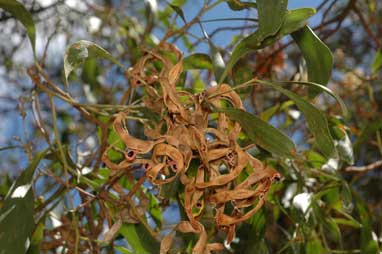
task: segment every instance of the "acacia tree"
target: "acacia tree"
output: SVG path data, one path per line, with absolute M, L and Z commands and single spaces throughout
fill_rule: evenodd
M 13 182 L 8 176 L 1 180 L 0 241 L 1 253 L 289 253 L 379 253 L 378 238 L 381 206 L 377 195 L 364 188 L 365 182 L 379 178 L 373 173 L 382 163 L 377 158 L 381 156 L 380 89 L 381 47 L 378 35 L 382 34 L 376 13 L 382 8 L 378 2 L 358 3 L 354 1 L 321 1 L 316 8 L 322 20 L 310 28 L 307 21 L 317 12 L 312 8 L 288 9 L 288 1 L 282 0 L 247 2 L 235 1 L 201 1 L 197 4 L 185 1 L 162 2 L 150 1 L 93 2 L 53 1 L 48 5 L 28 1 L 24 5 L 14 0 L 0 0 L 0 6 L 6 13 L 0 20 L 8 23 L 17 21 L 23 25 L 31 45 L 33 64 L 23 67 L 32 83 L 20 99 L 18 109 L 25 124 L 24 139 L 1 149 L 7 152 L 22 147 L 29 164 Z M 67 34 L 70 42 L 59 64 L 49 63 L 49 49 L 60 34 Z M 97 27 L 78 41 L 74 32 L 83 22 L 83 14 L 90 14 L 90 23 L 98 23 Z M 36 51 L 36 25 L 52 30 L 43 51 Z M 351 22 L 352 27 L 361 27 L 358 39 L 342 25 Z M 228 14 L 241 17 L 216 18 L 223 5 Z M 24 88 L 22 77 L 13 79 L 9 72 L 6 78 Z M 234 35 L 229 42 L 216 39 L 220 32 L 227 38 L 228 31 Z M 371 62 L 373 67 L 358 69 L 354 67 Z M 3 53 L 11 64 L 12 54 L 7 51 Z M 353 146 L 356 153 L 357 166 L 350 166 L 354 163 Z M 191 7 L 196 10 L 193 17 L 187 12 Z M 9 71 L 18 69 L 8 63 Z M 354 43 L 362 44 L 354 51 Z M 328 40 L 330 48 L 321 40 Z M 348 104 L 349 111 L 340 97 Z

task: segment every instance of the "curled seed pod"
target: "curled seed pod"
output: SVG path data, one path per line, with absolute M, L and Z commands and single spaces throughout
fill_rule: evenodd
M 117 164 L 113 164 L 105 152 L 103 159 L 106 165 L 114 170 L 123 170 L 137 164 L 145 170 L 145 176 L 150 183 L 158 187 L 171 182 L 179 177 L 179 182 L 185 188 L 179 188 L 179 195 L 186 214 L 186 220 L 180 222 L 173 230 L 185 233 L 193 233 L 200 237 L 193 247 L 193 253 L 207 254 L 213 251 L 221 251 L 224 247 L 223 243 L 209 243 L 211 237 L 207 234 L 202 221 L 205 209 L 212 208 L 215 213 L 215 226 L 226 234 L 226 238 L 224 242 L 228 247 L 234 238 L 237 225 L 253 216 L 263 205 L 271 184 L 281 178 L 280 174 L 246 152 L 237 142 L 242 127 L 238 122 L 230 120 L 228 116 L 223 113 L 212 114 L 213 108 L 218 108 L 228 103 L 233 108 L 245 110 L 239 95 L 227 84 L 211 87 L 200 93 L 193 95 L 188 92 L 176 90 L 176 85 L 182 72 L 181 52 L 173 45 L 165 43 L 161 43 L 158 48 L 147 52 L 126 74 L 133 87 L 140 86 L 146 91 L 143 103 L 145 107 L 159 115 L 158 124 L 145 125 L 145 139 L 136 138 L 129 133 L 126 126 L 126 112 L 117 113 L 113 126 L 121 139 L 130 150 L 125 152 L 125 160 Z M 171 246 L 174 233 L 172 232 L 162 240 L 161 253 L 167 253 Z M 141 188 L 137 188 L 141 193 L 134 195 L 141 199 L 144 195 Z M 153 67 L 158 60 L 161 64 L 160 71 Z M 233 211 L 227 215 L 227 205 L 234 207 Z M 176 62 L 171 59 L 168 53 L 176 56 Z M 243 180 L 243 169 L 248 174 Z M 136 158 L 137 154 L 149 159 Z
M 127 161 L 134 161 L 136 158 L 136 152 L 133 150 L 129 150 L 125 152 L 125 157 Z

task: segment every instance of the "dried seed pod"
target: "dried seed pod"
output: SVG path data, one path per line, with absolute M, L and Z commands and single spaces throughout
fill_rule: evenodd
M 199 235 L 199 239 L 193 249 L 193 253 L 205 254 L 224 249 L 224 245 L 220 243 L 210 243 L 202 219 L 209 209 L 215 209 L 215 226 L 226 233 L 225 244 L 229 245 L 235 237 L 236 225 L 248 219 L 260 209 L 265 201 L 265 197 L 273 181 L 281 178 L 279 173 L 252 156 L 239 146 L 237 139 L 241 131 L 240 123 L 231 120 L 223 113 L 212 114 L 212 108 L 218 108 L 222 106 L 222 102 L 228 103 L 234 108 L 245 110 L 239 95 L 226 84 L 211 87 L 201 93 L 193 95 L 185 91 L 177 91 L 176 85 L 182 72 L 182 54 L 174 45 L 162 42 L 158 48 L 147 52 L 126 74 L 132 87 L 141 86 L 147 91 L 142 105 L 160 115 L 159 124 L 155 126 L 144 126 L 144 132 L 147 138 L 143 140 L 130 135 L 126 127 L 126 113 L 118 113 L 113 124 L 116 131 L 129 150 L 125 151 L 125 159 L 118 164 L 112 163 L 105 152 L 103 158 L 107 166 L 116 171 L 131 168 L 136 164 L 143 168 L 148 181 L 156 187 L 173 181 L 178 177 L 185 190 L 179 196 L 188 220 L 182 221 L 172 230 L 187 233 L 193 233 Z M 162 239 L 160 253 L 166 253 L 170 250 L 174 236 L 173 232 Z M 136 197 L 140 199 L 139 206 L 140 212 L 144 212 L 148 205 L 140 188 Z M 239 176 L 248 166 L 250 170 L 249 175 L 244 180 Z M 154 60 L 163 63 L 160 71 L 154 67 Z M 228 204 L 234 208 L 230 215 L 224 213 Z M 189 169 L 192 161 L 200 164 L 197 169 Z M 171 54 L 177 58 L 175 64 L 167 54 Z M 249 208 L 245 214 L 243 208 Z

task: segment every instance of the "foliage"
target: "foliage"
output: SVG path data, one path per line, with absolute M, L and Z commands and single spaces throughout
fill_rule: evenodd
M 2 64 L 9 72 L 6 77 L 11 81 L 12 71 L 26 70 L 33 85 L 25 88 L 18 106 L 23 125 L 23 136 L 1 148 L 2 158 L 8 157 L 8 150 L 29 162 L 17 178 L 5 176 L 0 179 L 0 253 L 297 253 L 379 253 L 381 246 L 381 201 L 379 188 L 382 150 L 381 127 L 381 44 L 378 39 L 378 13 L 382 8 L 378 1 L 367 2 L 322 0 L 316 8 L 289 9 L 288 0 L 229 1 L 217 0 L 201 1 L 197 4 L 190 1 L 85 1 L 74 6 L 63 1 L 54 1 L 49 6 L 0 0 L 0 6 L 6 13 L 0 17 L 0 22 L 14 22 L 16 28 L 21 24 L 30 42 L 32 65 L 18 68 L 7 51 Z M 61 33 L 69 35 L 70 41 L 57 66 L 48 61 L 51 41 Z M 75 29 L 82 26 L 85 13 L 100 25 L 81 38 L 76 38 Z M 44 24 L 53 29 L 43 50 L 39 50 L 39 32 Z M 15 163 L 6 158 L 7 168 L 25 166 L 19 158 Z M 60 14 L 60 22 L 54 22 L 43 13 Z M 219 8 L 224 8 L 229 18 L 218 18 Z M 223 31 L 226 44 L 213 36 Z M 352 27 L 357 27 L 360 36 L 352 38 Z M 14 79 L 23 84 L 29 83 L 21 75 Z M 235 35 L 227 41 L 228 30 Z M 225 26 L 240 21 L 236 27 Z M 210 23 L 218 23 L 212 31 Z

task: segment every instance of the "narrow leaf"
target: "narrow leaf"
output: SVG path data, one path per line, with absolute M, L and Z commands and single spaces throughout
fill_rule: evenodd
M 333 58 L 332 54 L 330 50 L 317 36 L 311 29 L 310 27 L 306 26 L 305 27 L 293 33 L 292 36 L 298 45 L 301 51 L 306 62 L 307 67 L 308 71 L 308 80 L 323 85 L 327 84 L 331 76 L 333 65 Z M 313 96 L 317 95 L 317 89 L 312 89 L 311 95 Z
M 209 37 L 208 33 L 205 30 L 202 24 L 199 22 L 200 27 L 203 33 L 205 38 L 208 42 L 210 48 L 212 59 L 212 64 L 214 72 L 215 78 L 215 80 L 221 80 L 221 77 L 224 72 L 225 68 L 225 63 L 221 54 L 218 48 L 214 45 Z
M 371 67 L 372 67 L 372 73 L 373 75 L 377 74 L 380 69 L 381 69 L 382 65 L 382 50 L 380 49 L 379 49 L 376 54 L 375 56 Z
M 240 11 L 244 9 L 257 8 L 257 7 L 256 3 L 250 2 L 243 2 L 239 0 L 228 0 L 226 1 L 230 9 L 236 11 Z
M 274 83 L 268 82 L 260 82 L 263 84 L 270 86 L 275 89 L 287 96 L 295 102 L 297 106 L 304 115 L 308 125 L 308 127 L 313 135 L 316 143 L 321 152 L 328 158 L 332 157 L 335 151 L 335 147 L 334 142 L 331 136 L 329 131 L 328 122 L 323 113 L 313 105 L 304 99 L 300 96 L 290 91 L 285 89 L 278 85 Z
M 285 20 L 281 28 L 276 35 L 266 38 L 261 44 L 261 48 L 263 48 L 272 44 L 283 37 L 296 31 L 300 29 L 306 25 L 307 24 L 307 20 L 316 13 L 316 10 L 312 8 L 299 8 L 301 9 L 291 10 L 286 13 Z
M 125 67 L 108 52 L 104 49 L 98 45 L 92 42 L 84 40 L 79 41 L 74 43 L 67 48 L 64 57 L 64 69 L 65 79 L 67 83 L 68 77 L 73 70 L 79 65 L 85 63 L 83 62 L 89 58 L 96 57 L 104 58 L 116 64 L 122 68 Z
M 378 130 L 382 130 L 382 120 L 377 120 L 367 124 L 362 130 L 356 141 L 354 145 L 354 150 L 357 154 L 359 151 L 359 150 L 363 144 L 367 143 L 366 142 L 370 137 L 370 136 L 375 134 Z
M 305 26 L 308 18 L 315 14 L 315 10 L 311 8 L 302 8 L 297 10 L 285 11 L 285 18 L 284 22 L 280 28 L 277 33 L 271 36 L 267 36 L 259 30 L 245 38 L 236 46 L 228 62 L 220 80 L 220 84 L 222 82 L 228 73 L 237 62 L 240 58 L 252 51 L 255 50 L 261 49 L 272 44 L 286 35 L 291 33 Z M 270 14 L 270 18 L 271 17 L 277 14 Z M 261 23 L 260 19 L 258 23 Z
M 184 23 L 188 23 L 187 22 L 184 15 L 183 10 L 178 6 L 174 4 L 168 3 L 169 6 L 180 16 Z
M 33 174 L 40 161 L 45 156 L 46 151 L 38 153 L 30 164 L 21 174 L 10 189 L 4 201 L 4 203 L 0 210 L 0 254 L 15 253 L 25 253 L 27 250 L 31 241 L 32 232 L 35 226 L 33 215 L 34 201 L 34 197 L 32 187 Z
M 209 69 L 209 70 L 213 69 L 213 66 L 211 58 L 206 54 L 198 53 L 194 53 L 196 54 L 189 55 L 189 56 L 184 58 L 183 61 L 183 68 L 184 70 L 197 69 Z
M 367 206 L 358 194 L 354 193 L 353 194 L 354 198 L 355 196 L 355 201 L 356 209 L 358 213 L 360 218 L 360 222 L 362 226 L 361 228 L 360 243 L 361 249 L 361 253 L 369 254 L 373 254 L 380 253 L 378 242 L 373 239 L 372 232 L 373 231 L 372 226 L 372 221 L 371 219 L 372 217 L 369 210 L 368 210 Z
M 1 8 L 10 13 L 18 20 L 21 22 L 27 31 L 27 34 L 31 43 L 33 51 L 34 57 L 36 57 L 35 49 L 36 33 L 35 25 L 33 20 L 33 16 L 31 14 L 24 6 L 24 5 L 15 0 L 0 0 L 0 8 Z
M 262 120 L 258 117 L 242 110 L 238 109 L 218 109 L 219 112 L 224 112 L 231 120 L 239 122 L 248 138 L 264 149 L 274 154 L 280 156 L 293 158 L 296 154 L 296 149 L 295 145 L 291 139 L 279 130 L 268 123 Z
M 261 33 L 264 38 L 274 35 L 279 31 L 285 19 L 285 16 L 287 12 L 287 8 L 288 2 L 287 0 L 257 0 L 257 4 L 259 24 L 259 33 Z
M 134 251 L 133 253 L 157 253 L 159 249 L 159 242 L 156 241 L 156 239 L 152 238 L 150 234 L 147 231 L 142 224 L 124 224 L 120 229 L 120 231 L 119 231 L 128 242 L 131 247 L 132 247 Z
M 324 92 L 330 95 L 331 96 L 338 102 L 345 117 L 349 116 L 349 113 L 345 104 L 342 99 L 338 96 L 330 89 L 324 86 L 313 82 L 295 81 L 279 81 L 276 83 L 283 84 L 296 84 L 310 86 L 319 92 Z

